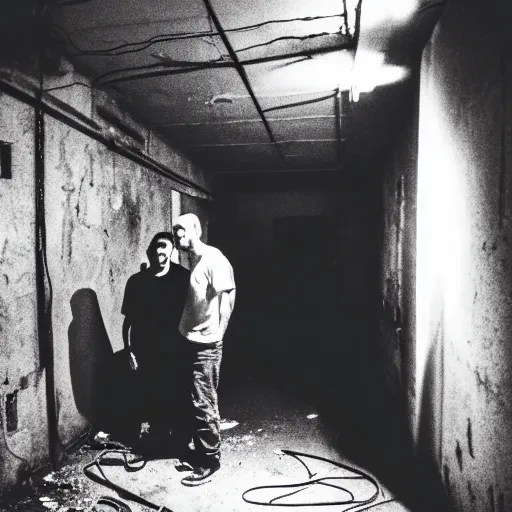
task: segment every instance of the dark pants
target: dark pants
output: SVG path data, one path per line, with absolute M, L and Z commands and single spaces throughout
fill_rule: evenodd
M 168 437 L 174 447 L 178 450 L 184 450 L 192 437 L 192 409 L 190 401 L 192 381 L 190 350 L 188 346 L 189 342 L 181 338 L 171 344 L 166 348 L 150 351 L 134 350 L 139 366 L 134 376 L 137 382 L 141 419 L 150 422 L 150 434 L 162 437 L 163 442 Z M 172 439 L 168 434 L 172 430 Z
M 192 389 L 192 400 L 194 411 L 194 420 L 195 430 L 193 438 L 198 461 L 201 466 L 207 467 L 213 465 L 220 457 L 220 420 L 217 391 L 222 355 L 222 342 L 214 346 L 203 347 L 199 345 L 192 345 L 192 370 L 193 374 Z

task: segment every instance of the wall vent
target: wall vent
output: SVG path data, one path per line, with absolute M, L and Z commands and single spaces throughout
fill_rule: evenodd
M 9 433 L 18 430 L 18 418 L 17 395 L 17 391 L 6 395 L 5 404 L 6 431 Z

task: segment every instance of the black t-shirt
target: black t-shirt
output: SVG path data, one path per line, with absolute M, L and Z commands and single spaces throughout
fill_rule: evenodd
M 147 353 L 154 353 L 169 348 L 172 343 L 179 335 L 178 327 L 185 303 L 189 283 L 190 273 L 182 266 L 172 263 L 167 274 L 157 277 L 148 270 L 140 271 L 129 278 L 126 285 L 121 311 L 131 323 L 130 338 L 131 346 L 134 351 L 143 351 Z

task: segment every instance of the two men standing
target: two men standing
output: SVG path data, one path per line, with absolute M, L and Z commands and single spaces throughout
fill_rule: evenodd
M 127 347 L 133 351 L 132 368 L 140 367 L 142 379 L 146 381 L 143 394 L 149 399 L 158 395 L 165 397 L 163 404 L 150 403 L 150 426 L 159 434 L 172 428 L 174 442 L 179 454 L 185 456 L 185 445 L 191 437 L 194 443 L 194 456 L 193 471 L 182 480 L 183 485 L 192 486 L 206 483 L 220 467 L 220 421 L 217 392 L 224 336 L 234 306 L 236 290 L 232 266 L 220 250 L 201 242 L 201 224 L 194 214 L 185 214 L 178 218 L 173 227 L 173 236 L 163 233 L 156 234 L 148 251 L 149 269 L 134 275 L 128 280 L 122 311 L 126 316 L 123 328 L 123 338 Z M 190 273 L 182 267 L 171 262 L 172 240 L 177 248 L 189 255 Z M 174 398 L 171 403 L 172 414 L 166 419 L 160 412 L 170 410 L 164 403 L 167 392 Z

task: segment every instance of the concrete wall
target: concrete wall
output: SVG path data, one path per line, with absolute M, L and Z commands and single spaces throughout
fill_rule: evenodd
M 391 315 L 397 306 L 402 310 L 402 321 L 409 316 L 409 330 L 415 318 L 415 336 L 410 336 L 415 360 L 400 364 L 400 350 L 390 333 L 385 339 L 388 355 L 397 374 L 406 369 L 410 374 L 402 386 L 415 389 L 413 410 L 410 418 L 418 453 L 431 461 L 456 510 L 482 510 L 503 511 L 512 509 L 512 346 L 509 341 L 512 324 L 512 242 L 510 238 L 512 174 L 512 140 L 510 135 L 512 119 L 509 15 L 503 2 L 487 4 L 479 0 L 453 0 L 447 4 L 445 12 L 423 54 L 419 106 L 418 167 L 410 167 L 406 161 L 394 159 L 389 169 L 384 190 L 386 209 L 382 292 Z M 400 199 L 397 195 L 397 179 L 405 178 L 405 231 L 410 231 L 416 220 L 417 239 L 405 232 L 400 245 Z M 414 261 L 407 254 L 416 250 L 416 277 L 402 268 L 399 261 Z M 413 138 L 405 136 L 395 150 L 396 155 L 406 155 Z M 416 287 L 415 308 L 409 291 Z M 417 179 L 417 192 L 407 187 Z M 417 206 L 417 215 L 409 208 L 410 204 Z
M 509 16 L 496 3 L 490 6 L 478 0 L 456 1 L 448 3 L 444 16 L 423 56 L 419 137 L 417 275 L 417 384 L 425 390 L 431 371 L 443 375 L 436 387 L 433 405 L 418 401 L 418 410 L 426 410 L 435 431 L 432 438 L 439 469 L 459 510 L 512 510 L 512 422 L 512 346 L 509 339 L 512 326 L 512 242 L 510 238 L 512 169 L 510 132 L 512 120 Z
M 169 231 L 171 227 L 171 183 L 162 177 L 145 170 L 126 159 L 112 154 L 104 147 L 57 121 L 48 118 L 46 141 L 46 186 L 49 271 L 54 291 L 53 304 L 53 327 L 56 362 L 57 395 L 59 406 L 59 428 L 62 440 L 66 445 L 86 424 L 84 418 L 76 413 L 75 401 L 84 386 L 83 379 L 75 379 L 72 370 L 82 371 L 81 365 L 96 353 L 116 351 L 123 347 L 121 331 L 123 317 L 120 313 L 125 284 L 128 277 L 139 270 L 151 237 L 158 231 Z M 96 295 L 110 345 L 105 347 L 83 346 L 84 339 L 67 333 L 76 314 L 81 314 L 82 302 L 85 298 L 84 289 L 92 290 Z M 70 300 L 77 292 L 83 296 L 78 298 L 74 312 Z M 75 383 L 78 387 L 73 394 L 73 380 L 82 380 Z M 83 413 L 87 414 L 89 408 L 85 403 Z M 98 362 L 90 360 L 91 368 Z M 100 341 L 91 339 L 90 344 Z
M 109 397 L 103 378 L 105 368 L 115 362 L 116 354 L 122 347 L 121 327 L 123 318 L 120 311 L 126 279 L 139 270 L 151 237 L 157 232 L 171 229 L 172 216 L 179 215 L 183 194 L 173 189 L 185 190 L 171 180 L 130 160 L 61 121 L 45 114 L 45 215 L 47 234 L 46 250 L 52 293 L 52 323 L 55 359 L 55 380 L 59 438 L 63 446 L 70 445 L 91 423 L 102 427 L 102 412 L 100 407 Z M 45 372 L 41 365 L 37 331 L 37 305 L 35 281 L 35 108 L 6 94 L 0 94 L 0 140 L 12 143 L 13 157 L 12 180 L 0 180 L 0 256 L 1 260 L 0 315 L 0 386 L 2 419 L 0 433 L 0 489 L 11 486 L 48 461 L 48 438 L 46 416 Z M 208 184 L 205 174 L 153 136 L 151 146 L 142 149 L 178 173 L 205 188 Z M 111 102 L 109 97 L 92 97 L 91 92 L 84 88 L 73 93 L 66 89 L 56 92 L 72 118 L 88 117 L 101 124 L 95 113 L 94 104 Z M 15 392 L 17 396 L 18 425 L 13 432 L 7 432 L 7 400 Z M 10 82 L 23 90 L 27 82 L 15 71 Z M 144 133 L 143 128 L 124 114 L 124 120 Z M 193 184 L 185 188 L 193 192 Z
M 0 179 L 0 373 L 1 413 L 0 450 L 0 482 L 3 486 L 25 476 L 27 472 L 42 464 L 48 454 L 46 424 L 45 374 L 39 369 L 39 349 L 36 325 L 35 244 L 34 218 L 35 214 L 34 164 L 34 110 L 5 95 L 0 95 L 0 140 L 11 142 L 13 150 L 12 165 L 12 180 Z M 7 396 L 17 394 L 18 410 L 18 426 L 11 432 L 7 431 L 6 405 Z

